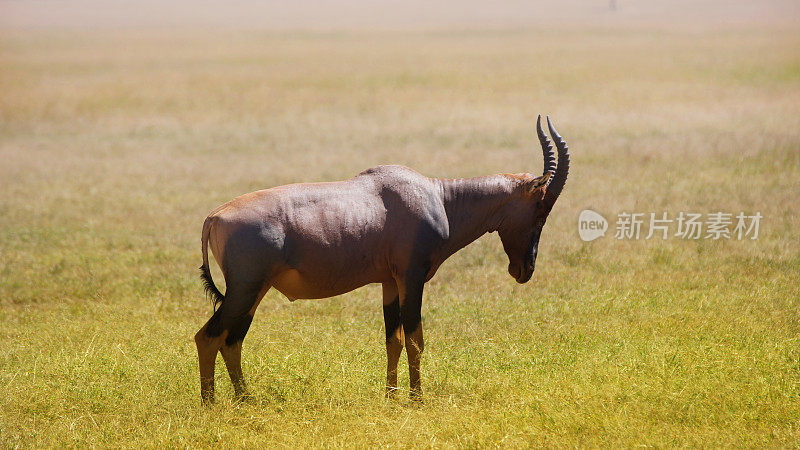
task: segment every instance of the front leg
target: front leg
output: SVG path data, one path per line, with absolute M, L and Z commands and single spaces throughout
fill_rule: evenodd
M 387 361 L 386 396 L 393 399 L 396 395 L 397 389 L 398 362 L 404 346 L 404 337 L 400 311 L 399 292 L 395 281 L 383 283 L 383 307 L 385 324 L 386 342 Z
M 426 271 L 419 271 L 419 273 L 410 273 L 403 282 L 399 283 L 401 303 L 400 309 L 402 325 L 405 335 L 405 345 L 408 359 L 410 384 L 410 398 L 421 403 L 423 398 L 420 373 L 421 359 L 424 348 L 424 342 L 421 318 L 421 306 Z

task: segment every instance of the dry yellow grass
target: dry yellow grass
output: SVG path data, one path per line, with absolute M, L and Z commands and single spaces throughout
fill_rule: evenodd
M 477 446 L 795 446 L 800 445 L 800 290 L 796 280 L 800 265 L 800 62 L 798 28 L 749 25 L 701 31 L 666 29 L 555 27 L 527 30 L 349 32 L 4 30 L 0 43 L 0 442 L 5 446 Z M 423 364 L 427 401 L 422 408 L 382 399 L 384 357 L 379 290 L 372 286 L 335 299 L 291 304 L 274 291 L 267 294 L 245 343 L 244 368 L 256 400 L 234 405 L 221 362 L 218 367 L 219 405 L 200 408 L 193 334 L 211 313 L 198 281 L 200 227 L 207 211 L 238 194 L 287 182 L 342 179 L 379 163 L 405 164 L 431 176 L 451 176 L 542 170 L 533 127 L 537 113 L 550 113 L 572 149 L 574 169 L 544 232 L 534 280 L 520 287 L 505 273 L 505 257 L 495 235 L 481 240 L 447 262 L 427 288 L 423 310 L 428 345 Z M 620 211 L 761 212 L 764 216 L 758 241 L 616 241 L 610 236 L 585 245 L 576 236 L 577 213 L 588 206 L 613 220 Z

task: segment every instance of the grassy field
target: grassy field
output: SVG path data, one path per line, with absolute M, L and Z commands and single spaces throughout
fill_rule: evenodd
M 741 26 L 695 30 L 588 27 L 501 30 L 348 32 L 5 30 L 0 40 L 0 446 L 394 446 L 800 446 L 800 51 L 798 27 Z M 506 258 L 496 235 L 487 236 L 453 257 L 427 286 L 423 310 L 427 346 L 423 361 L 424 406 L 384 399 L 385 351 L 379 286 L 370 286 L 337 298 L 291 303 L 272 290 L 262 303 L 245 343 L 244 369 L 255 399 L 237 404 L 220 358 L 217 367 L 218 404 L 201 408 L 193 334 L 212 313 L 198 280 L 201 224 L 209 210 L 239 194 L 284 183 L 344 179 L 381 162 L 405 164 L 431 176 L 461 177 L 500 172 L 540 172 L 542 164 L 533 126 L 538 113 L 551 114 L 574 155 L 570 179 L 545 228 L 533 281 L 519 286 L 506 274 Z M 619 212 L 760 212 L 763 216 L 758 240 L 615 240 L 614 221 Z M 593 208 L 611 220 L 607 237 L 585 244 L 577 236 L 577 216 L 585 208 Z M 400 381 L 407 388 L 407 370 L 402 363 Z

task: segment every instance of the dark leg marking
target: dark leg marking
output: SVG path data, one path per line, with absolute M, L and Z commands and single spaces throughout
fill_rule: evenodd
M 239 320 L 231 329 L 225 341 L 225 346 L 230 346 L 234 344 L 243 340 L 247 333 L 254 317 L 249 314 L 247 314 Z
M 206 326 L 204 331 L 207 336 L 212 338 L 220 336 L 224 330 L 222 322 L 222 308 L 217 309 L 209 320 Z
M 400 314 L 402 318 L 402 324 L 406 335 L 414 333 L 420 325 L 421 321 L 421 302 L 410 298 L 408 298 L 401 308 Z
M 400 303 L 399 300 L 399 296 L 396 296 L 390 304 L 383 306 L 385 325 L 385 332 L 387 345 L 391 341 L 398 329 L 402 324 Z

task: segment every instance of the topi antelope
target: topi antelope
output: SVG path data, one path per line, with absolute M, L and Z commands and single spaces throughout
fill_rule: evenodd
M 387 359 L 387 396 L 393 396 L 397 389 L 397 368 L 402 349 L 406 348 L 409 366 L 411 399 L 422 400 L 420 365 L 424 345 L 421 315 L 423 287 L 448 257 L 486 233 L 497 231 L 509 260 L 508 273 L 519 283 L 526 283 L 533 274 L 542 228 L 567 179 L 569 167 L 568 147 L 547 118 L 549 130 L 558 150 L 558 163 L 539 116 L 537 130 L 544 157 L 544 175 L 536 177 L 528 173 L 495 175 L 465 179 L 431 179 L 403 166 L 380 166 L 363 172 L 348 181 L 293 184 L 245 194 L 217 208 L 205 220 L 202 231 L 202 280 L 215 305 L 215 313 L 194 337 L 198 350 L 202 400 L 207 403 L 214 400 L 214 369 L 217 352 L 221 352 L 238 398 L 247 394 L 241 366 L 241 346 L 261 299 L 272 286 L 291 300 L 324 298 L 339 295 L 371 283 L 382 283 Z M 224 295 L 216 288 L 210 273 L 207 248 L 209 244 L 226 280 L 227 290 Z

